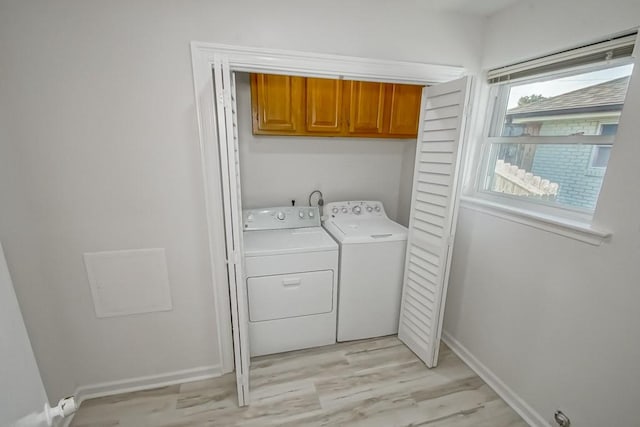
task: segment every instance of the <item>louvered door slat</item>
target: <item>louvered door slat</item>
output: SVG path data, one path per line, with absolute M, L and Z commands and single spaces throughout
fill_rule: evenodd
M 456 217 L 456 192 L 458 184 L 459 156 L 463 131 L 464 107 L 467 101 L 469 81 L 465 78 L 460 80 L 426 88 L 423 92 L 421 120 L 414 173 L 414 179 L 401 311 L 398 337 L 431 368 L 437 364 L 441 326 L 450 258 L 451 246 Z
M 432 161 L 422 161 L 422 159 L 419 163 L 417 172 L 421 172 L 425 173 L 434 174 L 450 175 L 452 172 L 452 165 L 449 163 L 436 163 Z M 429 158 L 429 156 L 424 156 L 425 158 Z
M 409 278 L 407 282 L 407 286 L 411 288 L 414 292 L 417 299 L 421 301 L 423 305 L 428 306 L 434 303 L 434 293 L 426 291 L 413 277 L 412 279 L 412 273 L 410 270 L 409 274 Z
M 428 144 L 423 144 L 421 148 L 421 152 L 426 153 L 424 152 L 431 153 L 435 152 L 454 153 L 455 149 L 454 143 L 451 141 L 441 142 L 432 142 Z
M 435 94 L 435 91 L 439 91 L 443 86 L 454 82 L 450 82 L 441 85 L 431 86 L 432 90 L 427 87 L 425 89 L 430 92 L 428 102 L 428 110 L 435 110 L 443 108 L 462 105 L 465 97 L 465 94 L 457 90 Z M 459 117 L 457 111 L 454 115 L 448 117 Z
M 423 132 L 423 142 L 427 143 L 446 141 L 454 141 L 456 137 L 456 129 L 437 129 L 435 130 L 428 130 Z M 424 145 L 430 145 L 426 144 Z
M 415 215 L 416 219 L 433 226 L 438 227 L 441 229 L 444 225 L 444 220 L 442 217 L 434 215 L 417 210 Z
M 422 248 L 413 246 L 411 250 L 412 255 L 419 259 L 423 260 L 423 261 L 436 267 L 436 268 L 440 267 L 440 260 L 437 251 L 435 252 L 430 251 L 431 248 L 427 247 Z
M 413 313 L 408 308 L 403 319 L 405 324 L 411 325 L 412 330 L 418 332 L 418 333 L 426 336 L 430 336 L 430 331 L 429 322 L 426 324 L 415 317 Z
M 419 156 L 419 160 L 424 162 L 431 163 L 437 163 L 449 165 L 453 164 L 454 157 L 454 153 L 432 153 L 428 152 L 426 153 L 420 152 Z
M 443 174 L 430 174 L 428 175 L 424 174 L 419 178 L 420 182 L 428 183 L 445 186 L 448 186 L 449 182 L 449 179 L 447 175 Z
M 430 110 L 425 113 L 425 117 L 424 121 L 429 124 L 434 121 L 439 120 L 451 119 L 452 118 L 457 119 L 459 111 L 458 104 L 454 105 L 446 106 L 442 106 L 438 108 L 434 108 L 432 105 Z
M 451 129 L 456 129 L 457 122 L 457 118 L 455 116 L 445 117 L 439 117 L 435 116 L 430 120 L 425 120 L 429 128 L 442 130 Z

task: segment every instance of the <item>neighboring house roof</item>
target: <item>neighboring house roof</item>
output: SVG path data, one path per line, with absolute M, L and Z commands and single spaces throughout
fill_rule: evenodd
M 514 118 L 518 117 L 545 116 L 559 114 L 572 114 L 582 112 L 596 112 L 620 110 L 623 106 L 630 77 L 627 76 L 580 89 L 525 105 L 513 108 L 507 111 L 507 115 Z

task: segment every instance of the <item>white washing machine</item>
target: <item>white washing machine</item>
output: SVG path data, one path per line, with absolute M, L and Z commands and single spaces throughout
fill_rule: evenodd
M 407 229 L 387 217 L 381 202 L 373 201 L 331 202 L 324 207 L 326 216 L 323 225 L 340 245 L 340 265 L 338 300 L 338 318 L 337 341 L 345 341 L 396 334 L 398 330 L 407 236 Z
M 258 356 L 336 343 L 338 245 L 321 226 L 318 207 L 277 207 L 261 209 L 250 209 L 243 211 L 244 235 L 244 252 L 249 313 L 250 356 Z

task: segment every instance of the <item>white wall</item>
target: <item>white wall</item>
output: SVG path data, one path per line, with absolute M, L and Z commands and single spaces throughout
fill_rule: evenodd
M 250 208 L 272 206 L 289 206 L 293 198 L 299 206 L 308 206 L 308 195 L 315 189 L 321 189 L 326 203 L 345 200 L 382 200 L 389 217 L 396 219 L 400 209 L 407 210 L 407 199 L 400 205 L 400 189 L 410 185 L 412 177 L 402 171 L 405 150 L 416 145 L 415 139 L 328 138 L 316 137 L 288 137 L 253 135 L 252 130 L 250 83 L 248 73 L 237 73 L 236 78 L 237 88 L 238 121 L 241 164 L 243 207 Z
M 48 350 L 48 357 L 39 361 L 44 381 L 57 376 L 59 381 L 68 389 L 72 389 L 74 383 L 67 381 L 68 364 L 62 352 L 65 345 L 65 338 L 57 326 L 61 324 L 59 314 L 56 310 L 56 300 L 53 290 L 43 278 L 41 264 L 41 252 L 37 237 L 40 229 L 39 218 L 33 208 L 33 201 L 29 198 L 27 189 L 32 180 L 26 169 L 25 161 L 17 145 L 12 143 L 14 137 L 9 132 L 9 106 L 0 101 L 0 240 L 5 249 L 5 253 L 14 283 L 18 297 L 23 303 L 21 308 L 24 315 L 29 317 L 29 324 L 39 326 L 30 330 L 31 341 L 37 341 Z M 5 80 L 0 79 L 1 89 Z M 24 301 L 30 301 L 28 308 Z
M 21 307 L 48 394 L 55 400 L 85 385 L 219 364 L 207 249 L 206 228 L 191 71 L 189 41 L 194 40 L 459 65 L 475 70 L 480 62 L 484 18 L 427 11 L 410 0 L 389 4 L 386 0 L 358 1 L 293 2 L 164 0 L 116 1 L 78 0 L 36 1 L 0 0 L 0 108 L 6 121 L 0 142 L 10 170 L 1 172 L 13 184 L 0 184 L 2 207 L 0 230 Z M 96 319 L 82 259 L 82 252 L 146 247 L 166 247 L 174 310 L 169 312 L 105 319 Z M 21 199 L 20 205 L 11 203 L 12 215 L 5 220 L 5 200 Z M 386 145 L 375 149 L 384 155 L 398 148 Z M 309 185 L 296 189 L 295 197 L 306 196 Z M 366 141 L 353 144 L 352 153 L 362 151 Z
M 411 202 L 415 164 L 416 144 L 407 144 L 403 153 L 402 166 L 400 181 L 399 200 L 397 221 L 408 227 L 410 216 Z
M 5 259 L 3 249 L 0 243 L 0 359 L 3 363 L 0 363 L 0 425 L 5 426 L 13 425 L 18 420 L 42 411 L 47 398 L 30 343 L 14 290 Z M 34 427 L 40 425 L 34 423 Z
M 597 247 L 464 208 L 460 213 L 444 326 L 445 331 L 457 340 L 550 423 L 554 409 L 562 408 L 576 426 L 638 426 L 637 406 L 640 399 L 640 341 L 638 332 L 640 291 L 640 189 L 639 146 L 640 122 L 640 68 L 636 65 L 596 215 L 596 222 L 614 232 L 611 241 Z M 503 65 L 533 56 L 568 47 L 635 26 L 640 22 L 640 2 L 630 1 L 569 0 L 565 1 L 526 1 L 499 14 L 489 21 L 484 67 Z

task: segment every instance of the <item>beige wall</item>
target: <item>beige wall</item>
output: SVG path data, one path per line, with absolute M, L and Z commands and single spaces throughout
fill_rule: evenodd
M 465 15 L 431 12 L 411 1 L 355 1 L 295 2 L 172 0 L 105 1 L 89 0 L 30 1 L 0 0 L 0 110 L 3 118 L 0 145 L 6 170 L 2 168 L 0 231 L 24 317 L 49 397 L 54 400 L 74 392 L 76 387 L 219 364 L 210 272 L 189 44 L 190 40 L 458 65 L 476 70 L 480 60 L 485 19 Z M 106 319 L 96 319 L 82 259 L 82 252 L 146 247 L 166 247 L 174 310 L 167 312 Z M 378 157 L 398 156 L 399 146 L 383 145 L 375 147 Z M 327 196 L 346 197 L 354 193 L 338 193 L 337 180 L 349 185 L 339 171 Z M 352 158 L 373 146 L 355 142 L 349 148 Z M 301 197 L 319 181 L 295 189 L 295 197 Z M 322 158 L 314 143 L 308 154 Z M 293 148 L 284 143 L 277 149 L 284 154 Z
M 637 136 L 640 132 L 640 67 L 636 66 L 632 78 L 596 213 L 596 223 L 613 233 L 612 239 L 598 247 L 465 208 L 460 211 L 444 325 L 445 331 L 461 343 L 483 364 L 552 425 L 552 413 L 560 407 L 571 417 L 572 425 L 589 427 L 638 425 L 637 405 L 640 400 L 640 341 L 638 337 L 640 289 L 640 188 L 633 183 L 640 182 L 640 170 L 637 166 L 640 150 Z M 640 20 L 640 3 L 633 1 L 606 2 L 569 0 L 564 2 L 546 1 L 524 1 L 489 20 L 484 66 L 488 68 L 569 47 L 636 26 Z

